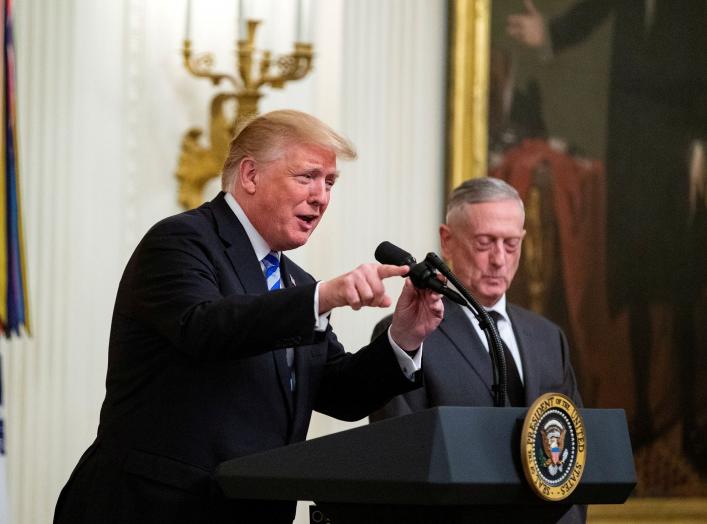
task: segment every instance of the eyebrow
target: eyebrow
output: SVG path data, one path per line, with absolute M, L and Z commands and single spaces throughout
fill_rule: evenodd
M 317 172 L 324 173 L 319 167 L 314 167 L 309 169 L 305 168 L 301 169 L 290 169 L 289 172 L 294 175 L 308 174 L 309 173 Z M 329 176 L 334 176 L 336 180 L 340 177 L 340 172 L 341 171 L 337 170 L 332 173 L 326 173 L 322 176 L 328 177 Z

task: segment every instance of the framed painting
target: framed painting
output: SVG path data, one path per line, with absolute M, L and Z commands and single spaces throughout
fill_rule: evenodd
M 707 521 L 707 30 L 707 1 L 685 0 L 677 3 L 660 0 L 507 0 L 450 0 L 447 189 L 473 176 L 498 176 L 516 187 L 525 201 L 527 230 L 521 265 L 509 298 L 560 323 L 572 344 L 572 358 L 586 407 L 624 409 L 627 415 L 639 481 L 634 496 L 623 506 L 590 508 L 590 519 L 595 522 L 635 521 Z

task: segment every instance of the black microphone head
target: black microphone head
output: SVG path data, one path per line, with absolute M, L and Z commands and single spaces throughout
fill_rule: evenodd
M 444 274 L 451 272 L 451 271 L 444 261 L 434 252 L 429 252 L 424 260 L 429 263 L 433 267 Z
M 400 266 L 406 265 L 411 266 L 415 264 L 416 262 L 415 258 L 409 253 L 387 241 L 383 241 L 376 249 L 374 255 L 377 261 L 383 264 L 386 264 Z

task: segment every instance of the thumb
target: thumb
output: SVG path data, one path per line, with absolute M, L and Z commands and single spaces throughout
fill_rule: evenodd
M 537 9 L 534 5 L 532 0 L 524 0 L 524 2 L 525 8 L 528 14 L 535 15 L 539 14 Z

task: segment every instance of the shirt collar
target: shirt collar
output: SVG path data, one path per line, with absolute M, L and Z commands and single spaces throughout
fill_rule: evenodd
M 230 193 L 226 192 L 225 197 L 226 202 L 237 218 L 243 227 L 259 261 L 261 261 L 271 250 L 268 244 L 258 232 L 252 224 L 241 207 L 235 199 Z M 277 252 L 278 259 L 281 253 Z
M 505 321 L 509 321 L 508 315 L 506 311 L 506 307 L 507 301 L 506 296 L 504 293 L 497 303 L 490 307 L 485 309 L 488 311 L 495 311 L 500 314 Z

